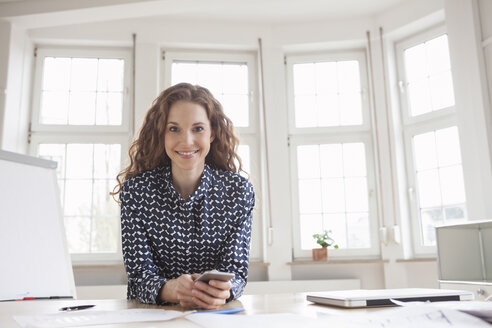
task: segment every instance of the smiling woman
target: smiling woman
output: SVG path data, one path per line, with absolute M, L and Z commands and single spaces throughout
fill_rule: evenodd
M 206 88 L 185 83 L 181 83 L 167 89 L 160 94 L 148 112 L 139 135 L 130 148 L 130 165 L 118 175 L 118 184 L 113 195 L 119 194 L 121 204 L 121 218 L 123 253 L 128 280 L 128 298 L 147 303 L 179 303 L 185 307 L 198 307 L 213 309 L 241 295 L 247 280 L 248 272 L 252 214 L 254 203 L 254 192 L 251 183 L 239 174 L 241 162 L 236 152 L 238 140 L 234 135 L 231 121 L 224 115 L 221 105 Z M 216 270 L 234 273 L 234 278 L 230 281 L 211 280 L 209 283 L 194 281 L 203 271 Z

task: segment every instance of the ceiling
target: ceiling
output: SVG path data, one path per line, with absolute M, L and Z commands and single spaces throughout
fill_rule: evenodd
M 0 18 L 4 17 L 15 23 L 31 28 L 89 22 L 160 16 L 173 19 L 230 21 L 247 23 L 278 24 L 310 22 L 331 19 L 347 19 L 373 16 L 410 0 L 96 0 L 0 0 Z

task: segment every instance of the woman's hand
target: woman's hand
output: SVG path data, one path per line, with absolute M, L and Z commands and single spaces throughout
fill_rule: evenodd
M 198 306 L 202 308 L 211 310 L 216 309 L 225 304 L 227 299 L 231 296 L 230 292 L 231 284 L 228 280 L 227 282 L 216 280 L 211 280 L 207 283 L 200 281 L 194 283 L 194 287 L 192 290 L 192 302 Z
M 167 281 L 162 290 L 160 298 L 165 301 L 174 303 L 179 302 L 181 306 L 185 307 L 192 308 L 197 306 L 193 301 L 192 291 L 194 287 L 194 281 L 200 274 L 183 274 L 177 278 Z

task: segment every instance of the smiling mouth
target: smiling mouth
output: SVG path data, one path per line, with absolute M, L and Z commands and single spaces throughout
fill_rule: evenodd
M 175 152 L 178 153 L 180 155 L 187 156 L 194 155 L 192 154 L 198 153 L 199 150 L 194 150 L 196 151 L 189 151 L 185 152 L 177 151 Z

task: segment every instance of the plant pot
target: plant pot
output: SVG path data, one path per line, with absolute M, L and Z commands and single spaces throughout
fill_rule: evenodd
M 316 248 L 312 249 L 312 256 L 314 261 L 328 260 L 327 259 L 327 248 L 325 247 L 321 247 L 323 248 Z

